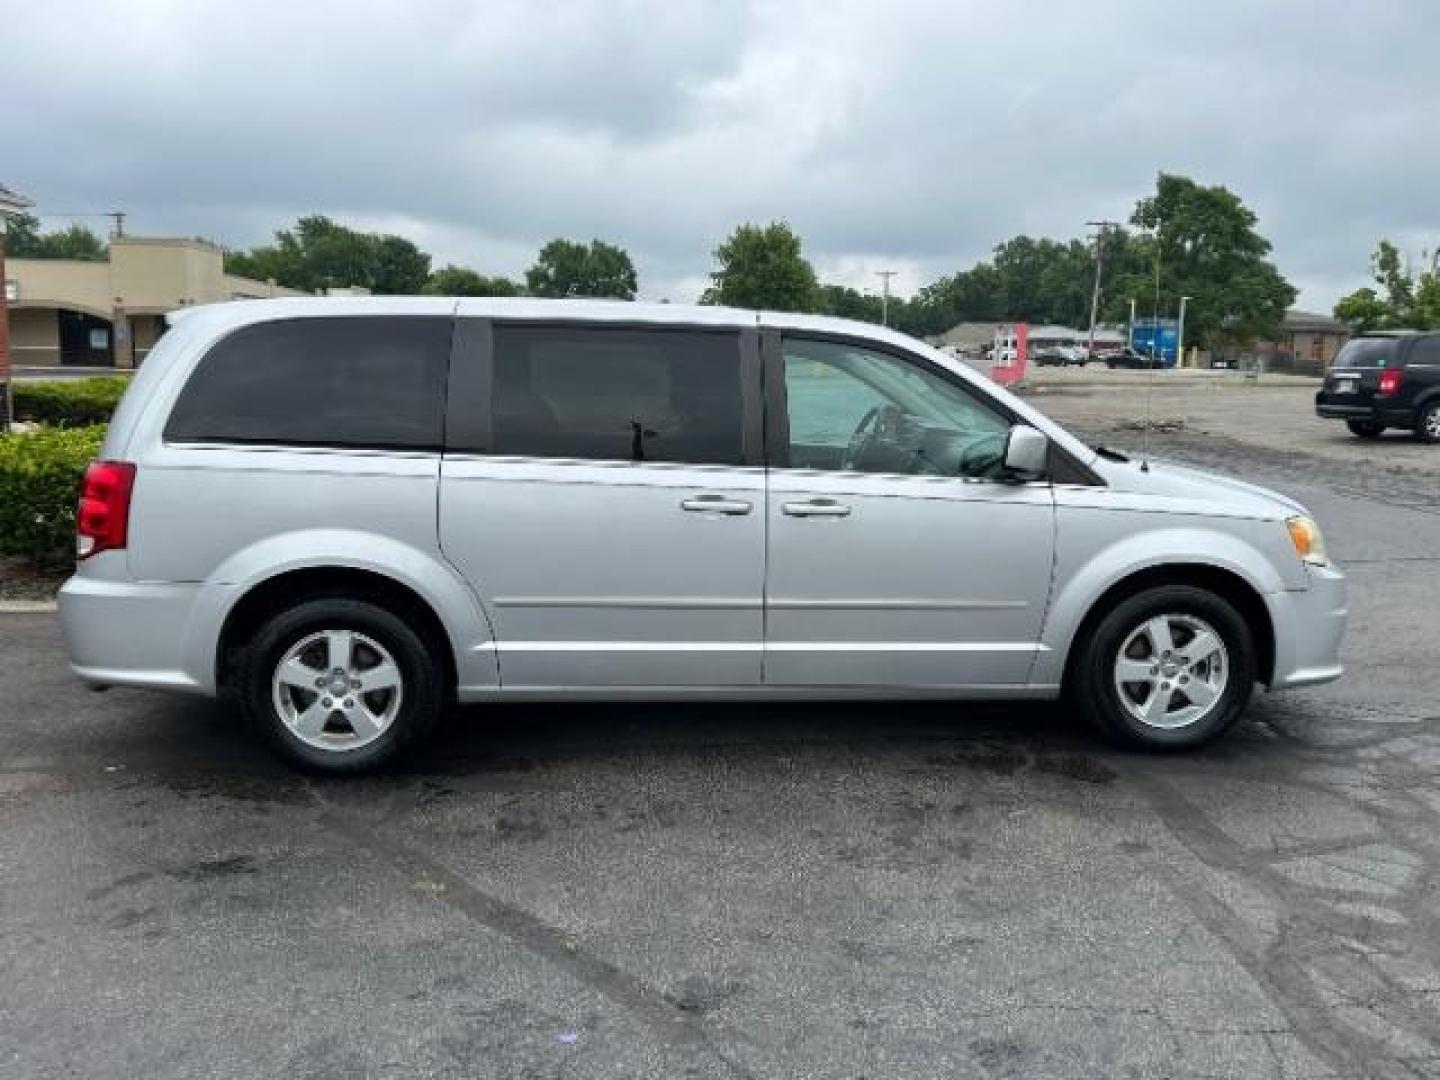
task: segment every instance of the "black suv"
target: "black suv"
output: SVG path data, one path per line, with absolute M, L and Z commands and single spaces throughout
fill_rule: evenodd
M 1440 442 L 1440 332 L 1371 333 L 1351 339 L 1337 355 L 1323 387 L 1316 396 L 1316 411 L 1320 417 L 1345 420 L 1352 434 L 1362 438 L 1377 438 L 1388 428 L 1411 429 L 1420 440 L 1432 443 Z

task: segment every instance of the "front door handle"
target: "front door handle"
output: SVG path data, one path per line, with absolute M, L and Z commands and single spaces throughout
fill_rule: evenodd
M 802 502 L 789 502 L 782 504 L 782 512 L 786 515 L 794 517 L 848 517 L 852 511 L 849 506 L 830 499 L 815 499 Z
M 684 500 L 680 503 L 681 509 L 688 512 L 711 513 L 735 516 L 742 516 L 750 514 L 752 510 L 752 502 L 729 499 L 724 496 L 711 494 L 702 494 Z

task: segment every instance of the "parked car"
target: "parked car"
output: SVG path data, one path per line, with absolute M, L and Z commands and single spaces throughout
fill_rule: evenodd
M 1039 366 L 1082 366 L 1089 361 L 1086 350 L 1078 346 L 1052 345 L 1037 350 L 1034 356 L 1035 363 Z
M 1115 349 L 1096 352 L 1095 359 L 1104 362 L 1110 369 L 1125 368 L 1141 368 L 1164 367 L 1168 366 L 1163 358 L 1153 363 L 1150 354 L 1141 353 L 1128 345 Z
M 589 301 L 370 298 L 249 301 L 191 309 L 176 318 L 123 398 L 78 502 L 78 569 L 61 590 L 61 623 L 74 669 L 84 682 L 226 695 L 291 762 L 340 774 L 372 769 L 426 735 L 447 702 L 558 699 L 1068 698 L 1102 731 L 1128 745 L 1169 749 L 1205 744 L 1235 724 L 1258 681 L 1274 690 L 1335 679 L 1346 607 L 1344 575 L 1327 557 L 1319 529 L 1295 501 L 1247 484 L 1091 448 L 967 367 L 909 337 L 871 325 L 795 314 Z
M 1408 430 L 1423 442 L 1440 443 L 1440 333 L 1373 333 L 1354 337 L 1338 352 L 1323 386 L 1316 396 L 1316 410 L 1319 417 L 1344 420 L 1352 434 L 1363 439 L 1379 438 L 1389 427 Z

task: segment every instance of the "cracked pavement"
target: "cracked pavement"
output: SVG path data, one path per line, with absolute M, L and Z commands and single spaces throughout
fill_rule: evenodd
M 121 1076 L 452 1077 L 1416 1077 L 1440 1075 L 1440 572 L 1440 513 L 1432 478 L 1363 467 L 1192 432 L 1157 442 L 1157 450 L 1294 493 L 1318 515 L 1353 584 L 1347 678 L 1332 686 L 1256 698 L 1248 723 L 1203 754 L 1154 757 L 1116 753 L 1089 737 L 1066 709 L 942 704 L 522 706 L 466 710 L 447 723 L 422 759 L 402 773 L 355 782 L 306 781 L 273 762 L 218 705 L 136 691 L 87 694 L 66 673 L 53 614 L 0 615 L 0 1077 Z

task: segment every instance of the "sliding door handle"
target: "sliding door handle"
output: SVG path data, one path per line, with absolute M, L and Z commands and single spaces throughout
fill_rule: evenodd
M 789 502 L 782 504 L 782 511 L 785 515 L 795 517 L 829 517 L 836 518 L 849 516 L 851 512 L 850 506 L 828 499 L 817 499 L 803 502 Z
M 718 495 L 702 494 L 683 500 L 680 504 L 681 509 L 688 512 L 720 514 L 734 516 L 742 516 L 750 514 L 753 508 L 751 502 L 731 499 Z

